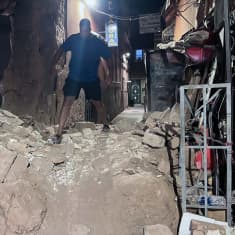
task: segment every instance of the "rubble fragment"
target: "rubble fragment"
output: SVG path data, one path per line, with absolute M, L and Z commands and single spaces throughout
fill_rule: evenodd
M 173 234 L 169 228 L 167 226 L 158 224 L 159 225 L 145 226 L 144 231 L 144 235 L 173 235 Z
M 147 131 L 147 133 L 146 131 L 143 139 L 143 143 L 151 147 L 156 148 L 163 148 L 165 145 L 165 138 L 161 136 L 151 133 Z
M 0 167 L 0 181 L 2 184 L 5 180 L 13 164 L 17 157 L 17 154 L 14 152 L 10 151 L 2 146 L 0 144 L 0 158 L 1 162 Z

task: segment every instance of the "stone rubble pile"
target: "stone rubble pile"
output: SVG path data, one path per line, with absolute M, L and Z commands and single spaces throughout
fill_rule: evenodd
M 170 148 L 171 149 L 175 149 L 179 148 L 180 142 L 180 118 L 179 105 L 177 104 L 171 109 L 169 108 L 163 112 L 154 112 L 147 117 L 144 123 L 138 123 L 136 126 L 136 130 L 133 131 L 133 134 L 136 135 L 143 136 L 143 144 L 145 144 L 153 148 L 163 148 L 166 146 Z
M 154 131 L 157 127 L 145 129 L 138 128 L 139 135 L 135 135 L 131 132 L 116 133 L 114 126 L 109 133 L 102 133 L 102 126 L 96 126 L 90 123 L 77 123 L 74 129 L 65 134 L 61 145 L 52 146 L 47 144 L 40 133 L 31 124 L 30 118 L 23 120 L 7 111 L 0 109 L 0 231 L 0 235 L 78 235 L 82 228 L 86 235 L 120 234 L 127 235 L 132 234 L 143 235 L 143 224 L 163 224 L 176 233 L 179 216 L 176 199 L 170 175 L 171 168 L 165 143 L 161 142 L 161 149 L 154 149 L 142 143 L 142 133 L 157 136 Z M 53 128 L 47 126 L 41 133 L 53 134 Z M 97 221 L 92 219 L 93 215 L 97 218 L 102 217 Z M 113 233 L 113 220 L 116 228 Z M 98 213 L 101 206 L 102 216 Z M 106 223 L 101 226 L 103 220 Z

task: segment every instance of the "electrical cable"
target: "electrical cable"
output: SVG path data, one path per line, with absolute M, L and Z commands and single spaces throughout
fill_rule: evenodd
M 99 14 L 104 15 L 116 20 L 123 21 L 136 21 L 142 19 L 143 19 L 150 17 L 146 15 L 146 16 L 119 16 L 105 12 L 106 11 L 99 10 L 91 7 L 83 0 L 81 1 L 91 10 Z
M 100 14 L 108 16 L 113 19 L 119 20 L 122 21 L 136 21 L 141 19 L 148 18 L 148 16 L 137 17 L 133 16 L 126 17 L 122 16 L 118 16 L 111 14 L 108 13 L 100 10 L 95 9 L 91 9 L 94 11 Z

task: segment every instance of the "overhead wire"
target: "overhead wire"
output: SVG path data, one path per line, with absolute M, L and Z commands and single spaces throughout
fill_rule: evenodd
M 122 21 L 136 21 L 141 19 L 148 18 L 148 16 L 142 16 L 138 17 L 132 16 L 118 16 L 111 14 L 108 13 L 97 9 L 93 9 L 92 7 L 92 10 L 100 14 L 108 16 L 113 19 L 119 20 Z
M 103 15 L 110 17 L 112 19 L 118 20 L 121 21 L 137 21 L 143 19 L 150 17 L 146 15 L 147 16 L 142 15 L 144 16 L 120 16 L 116 15 L 100 10 L 94 8 L 89 6 L 84 0 L 81 1 L 88 7 L 88 8 L 97 13 Z
M 136 21 L 150 17 L 148 16 L 120 16 L 116 15 L 91 7 L 83 0 L 82 1 L 88 8 L 97 13 L 103 15 L 110 17 L 112 19 L 118 20 L 121 21 L 130 21 L 128 22 Z M 194 25 L 185 18 L 182 13 L 189 9 L 193 4 L 197 3 L 197 0 L 188 0 L 186 3 L 182 4 L 176 4 L 176 6 L 178 9 L 176 12 L 180 17 L 181 17 L 189 24 L 194 28 Z M 185 6 L 187 7 L 182 10 L 178 10 L 180 9 L 179 8 L 183 7 Z

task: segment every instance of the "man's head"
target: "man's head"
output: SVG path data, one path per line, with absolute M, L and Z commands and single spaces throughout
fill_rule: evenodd
M 91 29 L 91 24 L 89 19 L 84 18 L 84 20 L 83 18 L 80 22 L 80 35 L 84 38 L 88 37 L 90 35 Z

